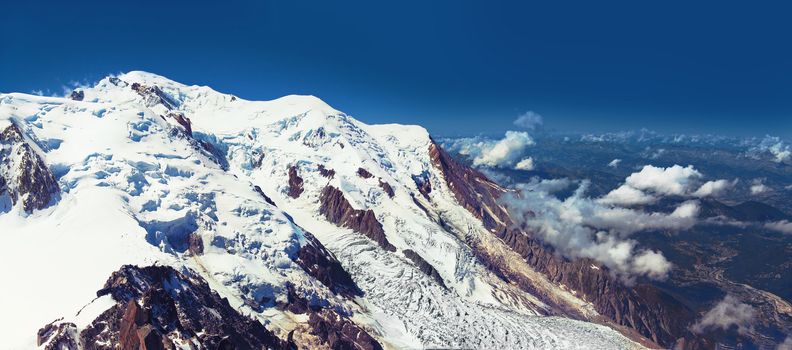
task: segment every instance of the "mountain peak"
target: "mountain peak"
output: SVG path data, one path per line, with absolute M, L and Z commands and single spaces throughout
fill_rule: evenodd
M 133 70 L 116 76 L 116 78 L 120 79 L 130 84 L 134 83 L 138 83 L 148 85 L 170 85 L 187 86 L 184 84 L 182 84 L 166 77 L 154 73 L 143 71 L 137 70 Z

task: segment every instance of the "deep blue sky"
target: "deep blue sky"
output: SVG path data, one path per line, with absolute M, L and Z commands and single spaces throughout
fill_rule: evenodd
M 418 123 L 441 135 L 504 132 L 518 114 L 531 109 L 545 116 L 546 127 L 564 131 L 593 132 L 648 128 L 664 132 L 685 132 L 792 136 L 792 6 L 766 2 L 634 1 L 578 1 L 506 2 L 420 1 L 416 2 L 326 1 L 218 1 L 209 3 L 166 1 L 30 1 L 5 2 L 0 11 L 0 91 L 59 91 L 71 81 L 95 81 L 107 74 L 131 70 L 147 70 L 184 83 L 206 85 L 250 99 L 269 99 L 292 93 L 317 95 L 335 107 L 367 122 Z

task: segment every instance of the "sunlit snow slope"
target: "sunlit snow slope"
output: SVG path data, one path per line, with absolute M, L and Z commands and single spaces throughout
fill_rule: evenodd
M 0 95 L 0 130 L 14 125 L 25 135 L 24 140 L 52 171 L 59 191 L 45 209 L 29 210 L 0 192 L 0 280 L 4 282 L 0 298 L 0 348 L 25 349 L 36 347 L 38 329 L 61 317 L 74 322 L 79 331 L 110 306 L 107 295 L 91 303 L 110 275 L 124 264 L 169 266 L 198 274 L 240 313 L 254 318 L 283 340 L 293 330 L 298 347 L 328 347 L 308 330 L 308 317 L 285 306 L 295 301 L 290 292 L 314 305 L 343 315 L 373 336 L 384 348 L 570 348 L 593 349 L 633 348 L 640 347 L 608 327 L 555 316 L 546 303 L 494 274 L 477 258 L 459 231 L 489 236 L 480 221 L 458 204 L 428 155 L 431 140 L 426 130 L 417 126 L 363 124 L 311 96 L 289 96 L 271 101 L 248 101 L 201 86 L 186 86 L 150 73 L 134 72 L 106 78 L 71 98 L 43 97 L 14 93 Z M 359 292 L 343 292 L 315 271 L 325 267 L 304 262 L 305 246 L 324 247 L 350 276 Z M 563 290 L 547 284 L 546 289 L 587 315 L 595 313 L 590 306 Z M 23 172 L 11 166 L 8 172 Z

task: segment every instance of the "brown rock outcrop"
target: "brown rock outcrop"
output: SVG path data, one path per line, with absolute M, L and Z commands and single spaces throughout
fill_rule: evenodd
M 144 102 L 147 107 L 152 107 L 158 104 L 163 105 L 166 109 L 171 110 L 175 109 L 178 104 L 168 95 L 157 86 L 156 85 L 150 86 L 137 83 L 133 83 L 130 88 L 135 91 L 144 98 Z
M 333 178 L 335 174 L 335 171 L 332 169 L 328 169 L 323 165 L 320 164 L 318 167 L 318 170 L 323 177 L 329 178 Z
M 339 226 L 349 228 L 357 232 L 365 235 L 379 244 L 384 249 L 388 251 L 395 252 L 396 248 L 388 241 L 385 235 L 383 227 L 372 210 L 360 210 L 354 209 L 344 197 L 343 192 L 336 188 L 328 185 L 322 191 L 320 195 L 320 213 L 324 215 L 329 221 Z
M 381 179 L 379 179 L 379 185 L 383 190 L 389 197 L 390 198 L 394 198 L 395 194 L 394 190 L 389 183 L 384 181 Z
M 373 177 L 373 175 L 365 169 L 361 168 L 358 168 L 357 173 L 357 175 L 361 177 L 362 178 L 367 179 Z
M 288 174 L 289 178 L 288 185 L 289 183 L 288 195 L 293 198 L 298 198 L 302 193 L 304 191 L 303 186 L 303 180 L 298 174 L 298 170 L 296 166 L 290 166 L 288 169 Z
M 184 113 L 178 112 L 169 112 L 165 117 L 175 120 L 179 125 L 183 127 L 186 134 L 191 137 L 193 136 L 191 120 L 184 115 Z
M 18 126 L 13 123 L 0 133 L 0 196 L 7 193 L 10 197 L 13 204 L 22 201 L 23 208 L 27 213 L 45 208 L 57 200 L 59 196 L 60 189 L 52 172 L 38 153 L 26 140 Z
M 308 273 L 335 293 L 351 299 L 356 296 L 363 296 L 362 292 L 352 279 L 350 275 L 341 265 L 334 255 L 325 248 L 313 235 L 308 232 L 303 230 L 308 243 L 300 248 L 295 261 L 300 266 Z
M 348 349 L 371 350 L 379 350 L 383 348 L 375 339 L 364 330 L 350 320 L 329 309 L 324 309 L 318 312 L 314 312 L 310 313 L 308 322 L 311 329 L 310 333 L 316 336 L 331 349 Z
M 52 323 L 39 330 L 39 344 L 46 344 L 46 348 L 77 350 L 77 347 L 59 346 L 54 344 L 76 344 L 78 339 L 85 350 L 146 349 L 175 349 L 174 343 L 196 343 L 207 349 L 293 349 L 295 346 L 279 339 L 267 330 L 261 323 L 239 313 L 226 300 L 210 289 L 207 283 L 197 275 L 181 273 L 170 267 L 160 266 L 141 267 L 126 265 L 113 273 L 97 296 L 111 295 L 116 304 L 101 314 L 89 325 L 78 333 L 76 328 L 67 324 Z M 68 332 L 59 332 L 58 329 L 68 329 Z
M 433 279 L 433 280 L 444 288 L 447 288 L 442 278 L 436 269 L 419 255 L 415 252 L 409 249 L 403 251 L 404 255 L 414 263 L 419 270 L 425 274 Z

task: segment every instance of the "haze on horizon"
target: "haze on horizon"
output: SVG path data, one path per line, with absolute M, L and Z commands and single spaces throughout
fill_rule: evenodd
M 525 3 L 514 1 L 491 4 L 450 2 L 401 2 L 396 6 L 353 1 L 344 3 L 248 1 L 183 3 L 167 2 L 108 3 L 96 1 L 68 2 L 8 2 L 0 15 L 0 27 L 7 35 L 0 50 L 0 92 L 62 94 L 63 87 L 95 81 L 108 74 L 134 70 L 150 71 L 184 83 L 204 85 L 249 99 L 270 99 L 289 94 L 312 94 L 368 123 L 420 124 L 439 135 L 499 134 L 512 127 L 513 119 L 530 110 L 542 115 L 547 129 L 569 132 L 606 132 L 645 128 L 667 133 L 710 133 L 737 136 L 792 136 L 792 51 L 787 44 L 792 24 L 786 17 L 792 7 L 787 4 L 742 5 L 722 2 L 608 3 Z

